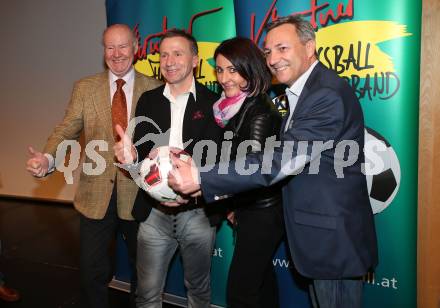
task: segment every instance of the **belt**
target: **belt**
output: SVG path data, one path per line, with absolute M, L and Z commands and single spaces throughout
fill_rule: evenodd
M 204 207 L 200 204 L 194 203 L 184 204 L 179 206 L 173 207 L 165 206 L 159 203 L 158 203 L 153 206 L 153 207 L 159 211 L 165 214 L 170 215 L 175 215 L 184 212 Z

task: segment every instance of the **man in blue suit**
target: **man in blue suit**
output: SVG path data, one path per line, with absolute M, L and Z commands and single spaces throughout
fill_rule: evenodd
M 263 155 L 251 154 L 246 157 L 247 175 L 252 168 L 259 170 L 250 176 L 243 175 L 243 168 L 237 171 L 237 162 L 223 162 L 207 172 L 200 173 L 199 177 L 190 175 L 197 171 L 187 163 L 174 159 L 175 169 L 170 176 L 170 184 L 174 189 L 186 194 L 202 194 L 207 202 L 223 199 L 243 191 L 271 185 L 283 180 L 283 203 L 287 234 L 292 258 L 298 271 L 312 280 L 310 290 L 313 306 L 323 308 L 362 307 L 362 282 L 361 277 L 377 265 L 377 244 L 373 216 L 369 201 L 365 176 L 361 173 L 361 166 L 364 161 L 364 121 L 360 104 L 354 92 L 344 80 L 328 69 L 317 60 L 315 49 L 316 45 L 314 31 L 310 23 L 298 17 L 288 16 L 279 19 L 268 25 L 264 48 L 267 64 L 278 81 L 288 86 L 286 92 L 289 102 L 289 110 L 281 129 L 281 141 Z M 266 144 L 265 149 L 271 148 Z

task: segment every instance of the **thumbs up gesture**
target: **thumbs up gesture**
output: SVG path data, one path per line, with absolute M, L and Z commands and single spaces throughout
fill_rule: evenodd
M 26 168 L 33 176 L 38 177 L 44 177 L 48 172 L 49 162 L 47 157 L 42 153 L 34 150 L 32 146 L 28 146 L 28 150 L 30 158 L 27 160 Z
M 131 138 L 126 134 L 121 126 L 117 124 L 115 128 L 119 141 L 115 143 L 113 149 L 116 157 L 119 162 L 123 164 L 131 164 L 135 161 L 137 157 L 137 153 L 133 145 Z

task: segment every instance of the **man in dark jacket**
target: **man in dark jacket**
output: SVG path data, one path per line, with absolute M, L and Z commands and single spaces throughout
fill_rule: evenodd
M 210 287 L 210 278 L 211 258 L 215 240 L 217 216 L 207 216 L 202 199 L 190 198 L 187 203 L 179 207 L 168 207 L 152 199 L 144 190 L 139 190 L 132 213 L 136 220 L 141 221 L 138 236 L 137 265 L 138 280 L 137 299 L 137 307 L 145 308 L 162 307 L 162 294 L 170 261 L 179 246 L 183 266 L 189 307 L 198 308 L 210 307 L 211 292 Z M 192 70 L 198 65 L 198 52 L 196 40 L 188 33 L 178 30 L 170 30 L 163 35 L 159 43 L 161 73 L 165 77 L 166 84 L 152 91 L 145 92 L 139 99 L 136 115 L 149 118 L 155 122 L 140 122 L 136 127 L 133 140 L 135 144 L 147 134 L 158 130 L 170 133 L 165 145 L 185 150 L 190 156 L 202 149 L 193 147 L 201 140 L 211 140 L 215 148 L 222 135 L 222 130 L 216 123 L 213 116 L 212 106 L 218 96 L 199 83 L 195 82 Z M 140 161 L 146 158 L 157 144 L 152 141 L 143 142 L 134 149 L 128 139 L 115 146 L 115 154 L 122 163 L 130 163 L 136 158 Z M 131 155 L 127 161 L 124 150 L 128 147 Z M 188 146 L 183 146 L 191 140 Z

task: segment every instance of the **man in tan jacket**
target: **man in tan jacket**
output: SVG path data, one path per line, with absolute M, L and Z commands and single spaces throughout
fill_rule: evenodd
M 107 287 L 111 274 L 109 247 L 118 229 L 123 234 L 127 244 L 130 261 L 135 274 L 135 268 L 137 225 L 130 214 L 138 188 L 135 182 L 114 165 L 114 154 L 112 150 L 115 140 L 112 124 L 115 120 L 114 102 L 117 96 L 121 97 L 121 86 L 124 98 L 123 114 L 127 121 L 133 117 L 138 99 L 142 93 L 161 85 L 160 81 L 145 76 L 135 71 L 132 64 L 138 48 L 137 41 L 129 26 L 117 24 L 106 29 L 103 34 L 104 58 L 109 70 L 105 72 L 81 79 L 75 84 L 70 102 L 63 120 L 55 129 L 42 152 L 38 152 L 29 147 L 30 157 L 27 163 L 27 169 L 33 176 L 43 177 L 52 172 L 60 161 L 56 156 L 58 145 L 66 140 L 77 140 L 82 132 L 85 137 L 85 145 L 95 142 L 103 146 L 93 147 L 101 159 L 86 157 L 86 162 L 94 166 L 98 165 L 94 172 L 86 172 L 82 171 L 78 189 L 75 196 L 74 205 L 80 216 L 80 266 L 83 307 L 98 308 L 109 308 Z M 134 307 L 134 293 L 136 285 L 136 278 L 133 274 L 131 298 Z

